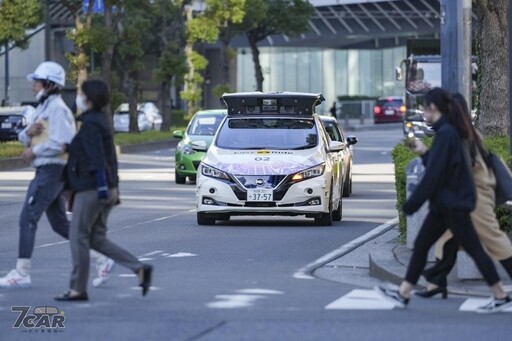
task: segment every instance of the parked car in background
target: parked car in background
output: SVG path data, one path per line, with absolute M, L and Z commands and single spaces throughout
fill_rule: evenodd
M 346 137 L 336 118 L 329 116 L 320 116 L 324 128 L 331 141 L 337 141 L 342 143 L 344 147 L 343 149 L 337 152 L 343 163 L 343 192 L 342 190 L 343 197 L 349 197 L 352 193 L 352 182 L 353 150 L 352 146 L 356 144 L 358 141 L 357 137 L 352 135 Z
M 128 110 L 124 111 L 118 111 L 114 113 L 113 118 L 113 124 L 115 132 L 129 132 L 129 127 L 130 119 Z M 151 125 L 146 116 L 144 112 L 138 110 L 138 127 L 139 131 L 146 131 L 151 130 Z
M 402 122 L 404 119 L 404 115 L 406 111 L 406 107 L 404 101 L 402 97 L 394 96 L 389 97 L 382 97 L 378 99 L 374 107 L 373 113 L 374 117 L 374 123 L 398 122 Z
M 17 140 L 19 132 L 24 129 L 27 125 L 31 123 L 35 112 L 35 108 L 29 105 L 24 106 L 4 107 L 0 107 L 0 141 Z
M 175 153 L 175 182 L 178 184 L 185 184 L 187 176 L 192 181 L 196 180 L 197 169 L 206 152 L 209 147 L 220 124 L 227 114 L 227 110 L 204 110 L 196 112 L 185 131 L 177 130 L 172 133 L 175 138 L 182 138 L 177 147 Z
M 150 102 L 142 102 L 137 104 L 137 110 L 143 113 L 148 123 L 150 128 L 149 130 L 160 130 L 162 122 L 162 117 L 158 108 L 154 103 Z M 129 103 L 124 103 L 120 105 L 115 111 L 114 116 L 120 112 L 124 113 L 129 111 Z
M 228 107 L 228 115 L 221 125 L 211 146 L 199 166 L 196 185 L 197 203 L 197 224 L 202 225 L 213 225 L 218 220 L 229 220 L 231 216 L 276 216 L 303 216 L 314 219 L 317 225 L 326 226 L 342 219 L 342 192 L 343 166 L 336 152 L 341 151 L 344 147 L 343 143 L 330 140 L 318 116 L 314 111 L 316 106 L 324 100 L 322 94 L 284 92 L 280 93 L 251 92 L 226 94 L 221 98 Z

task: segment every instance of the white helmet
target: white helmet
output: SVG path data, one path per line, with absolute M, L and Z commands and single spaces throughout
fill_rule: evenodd
M 53 82 L 58 85 L 63 86 L 65 85 L 65 71 L 62 66 L 54 62 L 48 61 L 41 63 L 32 74 L 27 75 L 27 79 L 30 81 L 39 80 L 47 80 Z

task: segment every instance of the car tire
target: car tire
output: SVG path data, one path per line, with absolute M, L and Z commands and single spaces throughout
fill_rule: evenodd
M 197 224 L 200 225 L 215 225 L 215 217 L 214 219 L 212 215 L 206 213 L 198 212 L 197 215 Z
M 340 196 L 338 207 L 334 210 L 332 212 L 332 221 L 341 221 L 342 219 L 342 200 Z
M 183 176 L 179 175 L 179 174 L 175 169 L 175 180 L 176 184 L 185 184 L 186 182 L 186 176 Z
M 196 181 L 196 176 L 190 176 L 188 177 L 189 181 L 194 182 Z
M 350 167 L 348 171 L 347 179 L 344 181 L 343 188 L 343 197 L 350 197 L 351 193 L 352 178 L 351 167 Z
M 230 215 L 228 214 L 219 214 L 218 216 L 218 220 L 225 221 L 229 221 L 230 219 Z
M 331 226 L 333 221 L 333 211 L 332 204 L 333 206 L 332 199 L 332 184 L 331 186 L 331 191 L 329 201 L 329 212 L 325 213 L 321 213 L 319 216 L 315 217 L 315 221 L 316 225 L 321 226 Z

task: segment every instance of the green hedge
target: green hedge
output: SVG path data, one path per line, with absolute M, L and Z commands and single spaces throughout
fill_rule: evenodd
M 392 152 L 392 156 L 395 169 L 395 183 L 397 195 L 397 202 L 396 206 L 399 214 L 399 224 L 400 238 L 405 241 L 406 235 L 406 219 L 401 210 L 406 198 L 406 167 L 409 162 L 417 156 L 401 143 L 395 146 Z M 510 160 L 509 145 L 509 141 L 508 137 L 498 137 L 484 140 L 485 146 L 499 156 L 508 163 Z M 501 229 L 507 232 L 510 232 L 510 210 L 503 208 L 497 208 L 496 211 L 498 220 L 499 220 Z M 430 146 L 433 140 L 432 138 L 424 138 L 423 140 L 426 145 Z
M 10 142 L 1 142 L 0 145 L 0 158 L 4 158 L 17 157 L 21 156 L 22 153 L 24 149 L 23 145 L 17 141 L 12 141 Z

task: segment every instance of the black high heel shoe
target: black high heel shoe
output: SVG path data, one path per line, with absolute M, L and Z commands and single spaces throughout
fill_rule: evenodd
M 446 287 L 437 287 L 437 288 L 430 290 L 424 289 L 426 290 L 415 292 L 415 295 L 424 298 L 431 298 L 436 295 L 440 293 L 442 294 L 442 299 L 447 299 L 448 295 L 448 292 Z

